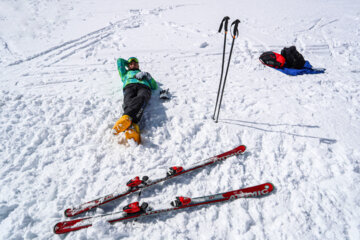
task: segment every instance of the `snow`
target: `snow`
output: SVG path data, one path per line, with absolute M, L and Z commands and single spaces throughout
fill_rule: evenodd
M 360 152 L 358 148 L 360 137 L 360 89 L 359 85 L 360 61 L 360 2 L 347 0 L 291 1 L 212 1 L 198 0 L 112 1 L 17 1 L 3 0 L 0 6 L 0 239 L 360 239 Z M 187 166 L 240 145 L 247 144 L 247 153 L 144 191 L 140 199 L 155 207 L 168 206 L 175 196 L 203 196 L 272 181 L 276 189 L 275 193 L 261 199 L 240 199 L 232 202 L 191 209 L 126 223 L 109 224 L 100 220 L 91 228 L 61 236 L 53 234 L 53 224 L 66 219 L 63 215 L 64 209 L 122 189 L 127 181 L 137 175 L 159 176 L 166 173 L 167 167 L 176 165 Z M 141 70 L 150 72 L 163 89 L 170 88 L 171 100 L 163 101 L 158 98 L 159 90 L 155 91 L 141 123 L 143 144 L 132 144 L 128 147 L 118 144 L 118 139 L 111 134 L 111 128 L 122 113 L 122 86 L 116 67 L 116 58 L 139 57 Z M 262 52 L 270 50 L 280 52 L 283 47 L 295 45 L 313 66 L 327 69 L 325 74 L 290 77 L 260 64 L 258 58 Z M 228 76 L 219 122 L 215 124 L 212 119 L 221 67 L 223 35 L 217 32 L 223 16 L 241 20 Z M 134 195 L 86 214 L 90 216 L 120 210 L 123 206 L 140 198 Z M 228 35 L 227 54 L 232 40 Z

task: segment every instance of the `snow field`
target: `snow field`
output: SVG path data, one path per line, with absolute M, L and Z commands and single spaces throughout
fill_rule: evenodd
M 174 1 L 129 2 L 108 0 L 103 2 L 41 1 L 19 2 L 5 1 L 1 3 L 0 34 L 0 160 L 0 239 L 266 239 L 359 239 L 359 165 L 360 153 L 357 147 L 359 141 L 360 93 L 358 81 L 360 57 L 359 46 L 359 3 L 351 1 L 283 1 L 267 3 L 260 1 Z M 151 203 L 154 207 L 169 203 L 176 196 L 201 196 L 258 184 L 269 181 L 276 187 L 276 192 L 270 196 L 258 199 L 242 199 L 227 203 L 196 208 L 137 221 L 112 225 L 99 221 L 91 228 L 59 237 L 52 233 L 53 224 L 63 219 L 64 208 L 85 202 L 123 188 L 123 184 L 136 175 L 163 175 L 168 167 L 176 165 L 186 166 L 227 150 L 244 143 L 248 149 L 246 154 L 144 191 L 140 199 L 135 195 L 97 209 L 88 215 L 120 211 L 125 204 L 139 199 Z M 171 101 L 158 100 L 158 91 L 154 92 L 141 124 L 143 145 L 126 147 L 119 145 L 109 130 L 122 113 L 122 88 L 116 68 L 116 58 L 138 56 L 142 70 L 149 71 L 162 87 L 170 89 Z M 295 45 L 314 66 L 327 68 L 326 74 L 290 77 L 261 65 L 257 59 L 263 51 L 272 50 L 280 52 L 283 47 Z M 212 119 L 220 72 L 223 36 L 216 31 L 224 15 L 241 19 L 239 36 L 236 40 L 219 121 L 215 124 Z M 227 52 L 231 42 L 228 36 Z

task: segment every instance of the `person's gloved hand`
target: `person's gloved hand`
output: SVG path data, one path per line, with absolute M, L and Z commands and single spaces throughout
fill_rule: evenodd
M 161 90 L 160 93 L 160 99 L 170 99 L 169 93 L 169 89 L 165 89 L 167 90 Z
M 151 73 L 145 72 L 138 72 L 135 76 L 136 79 L 141 80 L 151 80 L 152 78 L 153 77 L 149 74 Z

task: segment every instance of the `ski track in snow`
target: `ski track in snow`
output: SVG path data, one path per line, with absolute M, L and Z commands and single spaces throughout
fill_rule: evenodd
M 61 44 L 54 38 L 52 47 L 23 56 L 5 31 L 0 32 L 1 73 L 0 84 L 0 158 L 0 239 L 60 239 L 52 233 L 53 224 L 64 219 L 64 209 L 116 191 L 136 175 L 162 176 L 170 166 L 187 166 L 245 143 L 248 149 L 245 154 L 153 187 L 143 193 L 107 204 L 86 214 L 91 215 L 120 211 L 125 204 L 138 200 L 145 200 L 155 207 L 167 204 L 176 196 L 201 196 L 259 184 L 270 180 L 276 188 L 275 194 L 259 199 L 241 199 L 229 203 L 200 207 L 131 222 L 110 225 L 100 220 L 91 228 L 66 235 L 64 239 L 354 239 L 360 238 L 359 151 L 357 147 L 360 131 L 360 90 L 358 82 L 360 70 L 359 31 L 360 13 L 353 10 L 360 5 L 346 0 L 346 4 L 318 2 L 299 5 L 293 0 L 293 8 L 269 21 L 265 10 L 285 9 L 280 2 L 259 10 L 256 2 L 240 7 L 238 1 L 228 1 L 228 11 L 222 10 L 217 2 L 179 0 L 171 4 L 160 1 L 141 7 L 117 5 L 127 9 L 127 15 L 117 14 L 115 8 L 109 12 L 109 24 L 69 36 Z M 141 123 L 143 144 L 126 147 L 117 143 L 118 138 L 111 135 L 112 124 L 122 115 L 122 89 L 116 66 L 116 57 L 139 56 L 142 70 L 150 72 L 163 88 L 170 88 L 171 101 L 158 100 L 159 90 L 155 91 Z M 300 52 L 316 67 L 326 67 L 326 74 L 290 77 L 261 65 L 257 59 L 262 52 L 272 50 L 278 52 L 285 46 L 296 45 Z M 235 44 L 219 121 L 216 125 L 212 119 L 220 72 L 223 35 L 216 32 L 223 15 L 240 18 L 239 35 Z M 53 33 L 80 20 L 74 17 L 40 30 Z M 36 1 L 32 1 L 36 14 L 28 25 L 42 23 L 44 11 Z M 81 16 L 88 16 L 86 5 L 66 3 L 65 5 Z M 100 10 L 91 13 L 104 17 Z M 227 47 L 227 54 L 231 43 L 229 36 Z M 32 44 L 38 44 L 34 35 Z M 8 14 L 1 21 L 6 23 Z

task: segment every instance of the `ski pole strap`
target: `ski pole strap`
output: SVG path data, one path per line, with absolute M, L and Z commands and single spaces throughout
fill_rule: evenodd
M 227 16 L 225 17 L 224 17 L 219 28 L 218 32 L 220 33 L 223 27 L 224 22 L 225 24 L 224 29 L 226 33 L 228 30 L 228 22 L 230 18 Z
M 237 37 L 239 33 L 238 28 L 238 26 L 240 22 L 241 21 L 237 19 L 231 24 L 231 28 L 234 24 L 233 31 L 231 33 L 233 38 L 236 38 Z

